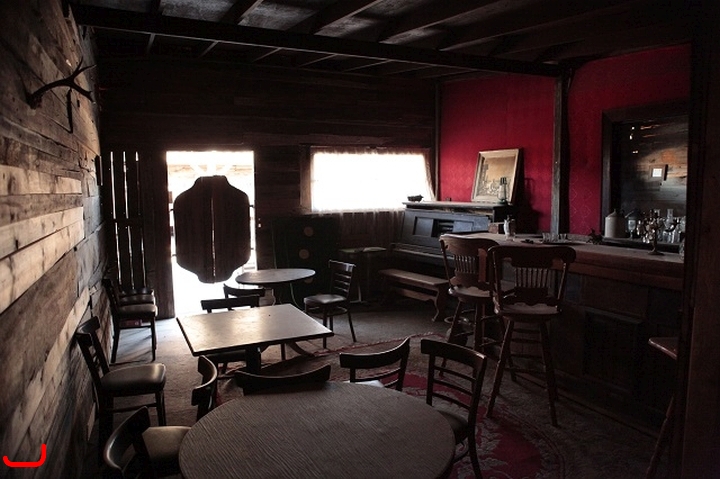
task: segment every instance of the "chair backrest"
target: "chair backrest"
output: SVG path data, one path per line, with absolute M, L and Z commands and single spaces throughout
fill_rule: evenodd
M 439 239 L 447 278 L 452 286 L 476 287 L 484 291 L 491 290 L 492 267 L 487 252 L 491 247 L 499 245 L 496 241 L 488 238 L 479 238 L 460 235 L 444 234 Z
M 355 264 L 330 260 L 328 263 L 331 275 L 330 293 L 339 295 L 348 298 L 353 284 L 353 273 L 355 266 Z
M 380 352 L 363 354 L 340 353 L 339 357 L 340 367 L 349 368 L 350 382 L 382 381 L 383 379 L 392 378 L 389 382 L 384 383 L 386 387 L 402 390 L 410 349 L 410 338 L 408 337 L 400 344 L 392 349 Z
M 261 297 L 265 295 L 265 288 L 261 287 L 245 286 L 240 288 L 236 288 L 223 283 L 223 290 L 225 298 L 233 296 L 237 297 L 257 295 Z
M 197 407 L 197 412 L 196 419 L 197 421 L 215 407 L 217 391 L 218 370 L 214 363 L 205 356 L 198 357 L 198 371 L 202 377 L 202 382 L 192 390 L 191 400 L 191 404 Z
M 119 306 L 120 296 L 120 290 L 116 280 L 107 277 L 102 279 L 102 283 L 104 287 L 110 303 L 111 311 L 116 312 Z
M 209 313 L 217 309 L 223 309 L 232 310 L 233 308 L 248 307 L 259 307 L 259 295 L 247 295 L 249 296 L 232 297 L 201 300 L 201 307 Z
M 100 381 L 103 375 L 109 372 L 109 365 L 99 338 L 98 333 L 100 326 L 99 318 L 94 316 L 78 326 L 74 336 L 80 348 L 86 363 L 90 371 L 96 393 L 100 394 Z
M 428 355 L 428 368 L 426 402 L 430 405 L 434 405 L 436 399 L 452 404 L 466 410 L 468 414 L 468 434 L 474 434 L 475 426 L 486 366 L 486 357 L 481 353 L 466 347 L 446 342 L 423 338 L 421 342 L 421 352 Z
M 499 293 L 493 296 L 497 307 L 501 309 L 503 304 L 512 304 L 523 303 L 529 305 L 542 304 L 559 308 L 564 297 L 567 273 L 570 265 L 575 259 L 576 253 L 572 247 L 559 245 L 555 246 L 502 245 L 493 247 L 489 251 L 494 271 L 495 290 Z M 506 274 L 513 279 L 504 280 Z
M 128 417 L 115 429 L 108 439 L 103 450 L 103 460 L 112 473 L 114 477 L 126 478 L 135 477 L 152 477 L 152 471 L 146 446 L 143 440 L 142 433 L 150 427 L 150 420 L 148 408 L 143 406 Z
M 240 370 L 235 372 L 235 377 L 236 381 L 246 395 L 253 394 L 274 388 L 281 388 L 295 386 L 305 386 L 327 382 L 330 378 L 331 366 L 329 364 L 316 369 L 306 372 L 296 374 L 280 376 L 271 376 L 255 374 Z

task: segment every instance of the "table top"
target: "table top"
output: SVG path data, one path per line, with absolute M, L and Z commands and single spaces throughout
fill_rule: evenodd
M 211 313 L 206 313 L 176 318 L 193 355 L 197 356 L 205 354 L 226 352 L 253 347 L 259 347 L 288 342 L 306 340 L 332 336 L 333 332 L 291 304 L 283 304 Z
M 239 275 L 235 279 L 236 282 L 241 284 L 262 285 L 266 286 L 283 284 L 303 280 L 311 277 L 315 275 L 315 271 L 311 269 L 297 268 L 278 268 L 274 269 L 267 269 L 245 272 Z
M 351 383 L 330 382 L 290 392 L 259 394 L 231 400 L 212 411 L 193 426 L 182 441 L 179 456 L 181 471 L 184 479 L 215 478 L 356 478 L 361 479 L 411 477 L 416 479 L 441 477 L 451 468 L 455 446 L 452 430 L 444 417 L 421 399 L 391 389 Z

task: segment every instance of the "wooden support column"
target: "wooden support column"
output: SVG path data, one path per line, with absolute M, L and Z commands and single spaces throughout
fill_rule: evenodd
M 553 159 L 551 209 L 550 229 L 552 233 L 566 233 L 569 229 L 569 166 L 570 162 L 569 151 L 568 104 L 568 94 L 571 78 L 571 71 L 567 69 L 556 79 L 555 99 L 554 144 Z
M 698 3 L 692 48 L 691 97 L 689 132 L 687 218 L 683 318 L 678 349 L 678 376 L 675 426 L 671 451 L 671 477 L 693 478 L 717 477 L 720 470 L 718 455 L 720 451 L 720 360 L 720 323 L 717 311 L 717 299 L 720 295 L 720 284 L 717 280 L 717 272 L 720 268 L 720 250 L 717 246 L 719 229 L 717 207 L 720 197 L 720 140 L 717 134 L 720 126 L 720 32 L 716 27 L 720 22 L 720 3 L 714 0 L 705 0 Z

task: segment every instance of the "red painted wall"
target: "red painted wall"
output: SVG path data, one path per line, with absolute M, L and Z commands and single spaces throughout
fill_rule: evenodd
M 440 143 L 440 198 L 469 202 L 478 151 L 522 147 L 524 156 L 525 197 L 538 216 L 538 229 L 548 231 L 550 224 L 551 184 L 553 144 L 554 79 L 515 75 L 469 80 L 448 83 L 443 86 Z M 690 48 L 686 45 L 620 56 L 589 63 L 576 71 L 569 91 L 568 116 L 570 135 L 570 233 L 587 234 L 592 228 L 600 232 L 602 219 L 608 212 L 600 212 L 601 193 L 602 111 L 688 98 L 690 85 Z

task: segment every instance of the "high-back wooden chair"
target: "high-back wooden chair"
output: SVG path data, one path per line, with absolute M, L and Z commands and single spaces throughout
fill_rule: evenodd
M 486 365 L 486 357 L 481 353 L 460 345 L 424 338 L 421 341 L 421 352 L 428 355 L 428 366 L 426 402 L 435 408 L 447 419 L 453 430 L 457 445 L 465 445 L 457 449 L 454 460 L 457 461 L 469 454 L 476 479 L 482 477 L 478 460 L 476 424 Z
M 350 292 L 353 285 L 353 272 L 355 268 L 354 264 L 331 260 L 327 263 L 331 273 L 330 285 L 330 289 L 328 293 L 318 294 L 310 296 L 304 298 L 305 311 L 309 314 L 319 315 L 322 319 L 324 325 L 333 331 L 333 318 L 338 315 L 343 314 L 347 314 L 348 320 L 353 342 L 357 342 L 353 324 L 349 304 Z M 327 348 L 327 340 L 323 337 L 323 348 Z
M 505 369 L 511 371 L 512 379 L 516 379 L 515 372 L 536 375 L 539 371 L 529 363 L 540 361 L 542 367 L 541 371 L 547 386 L 552 425 L 557 426 L 555 403 L 558 396 L 550 345 L 548 323 L 561 314 L 568 270 L 576 255 L 574 249 L 568 246 L 501 245 L 490 248 L 489 252 L 493 266 L 495 287 L 494 304 L 495 313 L 505 322 L 505 332 L 486 415 L 491 416 Z M 513 343 L 523 343 L 522 351 L 513 351 Z M 534 346 L 540 349 L 539 353 L 530 349 Z
M 349 369 L 350 382 L 359 382 L 377 386 L 392 388 L 402 391 L 410 350 L 410 338 L 408 337 L 399 345 L 389 350 L 374 353 L 356 354 L 343 352 L 339 354 L 339 362 L 341 367 Z
M 487 254 L 488 249 L 499 244 L 495 240 L 462 235 L 444 234 L 439 239 L 445 270 L 450 287 L 447 293 L 458 301 L 452 320 L 448 337 L 448 341 L 455 344 L 467 345 L 467 336 L 474 334 L 474 349 L 480 351 L 491 345 L 500 344 L 499 340 L 487 337 L 485 325 L 488 319 L 498 317 L 488 314 L 492 309 L 493 301 L 492 297 L 491 266 Z M 467 331 L 463 328 L 462 321 L 463 307 L 471 306 L 473 313 L 473 330 Z
M 151 344 L 152 360 L 156 360 L 157 339 L 155 322 L 157 313 L 157 308 L 154 302 L 154 295 L 150 293 L 142 293 L 127 295 L 123 295 L 116 281 L 106 277 L 103 282 L 109 300 L 113 326 L 113 341 L 110 361 L 115 364 L 117 357 L 117 353 L 120 340 L 121 331 L 126 329 L 149 328 L 151 333 Z
M 294 374 L 275 376 L 255 374 L 240 370 L 235 372 L 235 378 L 238 385 L 242 388 L 245 395 L 256 394 L 270 389 L 306 386 L 327 382 L 330 379 L 331 367 L 329 364 L 310 371 Z
M 118 477 L 126 478 L 139 476 L 144 477 L 162 477 L 180 474 L 179 461 L 179 451 L 183 438 L 190 428 L 186 426 L 151 426 L 147 407 L 141 407 L 123 422 L 110 436 L 103 449 L 103 459 L 109 470 Z M 201 384 L 192 389 L 191 404 L 198 406 L 197 421 L 214 408 L 217 388 L 218 371 L 214 364 L 204 356 L 199 356 L 198 361 L 198 371 L 202 375 Z
M 87 366 L 90 372 L 97 402 L 99 421 L 99 441 L 100 449 L 113 431 L 113 414 L 134 410 L 141 406 L 156 407 L 159 425 L 166 425 L 164 398 L 164 388 L 166 380 L 166 366 L 160 363 L 138 364 L 110 369 L 98 335 L 100 324 L 98 317 L 93 317 L 78 327 L 75 333 L 75 338 L 81 350 Z M 154 395 L 154 401 L 122 407 L 115 407 L 115 399 L 121 397 L 143 396 Z

